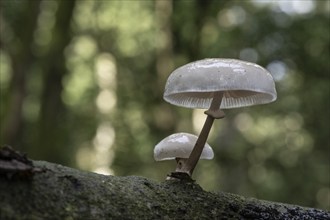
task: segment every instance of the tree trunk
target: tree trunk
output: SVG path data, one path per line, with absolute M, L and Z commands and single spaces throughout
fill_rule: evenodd
M 43 87 L 39 120 L 39 144 L 35 150 L 39 155 L 37 156 L 51 160 L 60 161 L 64 163 L 72 164 L 68 155 L 74 151 L 69 146 L 65 146 L 65 144 L 70 142 L 70 135 L 68 134 L 67 117 L 67 112 L 61 96 L 63 89 L 62 81 L 64 77 L 68 72 L 65 65 L 65 56 L 64 52 L 66 47 L 71 42 L 71 30 L 70 26 L 75 4 L 75 0 L 71 0 L 69 1 L 58 1 L 58 7 L 56 15 L 56 20 L 54 28 L 52 32 L 52 40 L 50 44 L 51 46 L 47 55 L 45 58 L 44 65 Z M 58 150 L 60 146 L 63 150 Z M 49 146 L 46 148 L 42 147 L 44 146 Z
M 34 31 L 37 25 L 37 21 L 39 13 L 40 4 L 40 0 L 38 0 L 29 2 L 29 4 L 22 4 L 22 7 L 25 7 L 25 10 L 29 12 L 21 15 L 15 15 L 17 19 L 14 19 L 15 22 L 4 24 L 11 27 L 10 28 L 17 38 L 17 44 L 5 42 L 0 38 L 0 44 L 9 55 L 11 60 L 12 74 L 8 95 L 9 97 L 8 102 L 2 104 L 6 105 L 5 112 L 6 116 L 1 124 L 0 136 L 4 143 L 10 144 L 18 146 L 23 145 L 20 141 L 22 136 L 22 129 L 24 125 L 22 113 L 24 100 L 26 95 L 26 80 L 29 76 L 32 63 L 35 58 L 31 45 L 33 41 Z M 18 13 L 15 8 L 11 10 L 13 14 Z
M 330 219 L 330 213 L 322 210 L 272 202 L 263 201 L 223 192 L 206 192 L 197 184 L 193 182 L 177 181 L 166 181 L 159 183 L 144 177 L 132 176 L 122 177 L 101 175 L 89 172 L 85 172 L 43 161 L 31 161 L 21 154 L 7 147 L 0 149 L 0 219 L 7 219 Z

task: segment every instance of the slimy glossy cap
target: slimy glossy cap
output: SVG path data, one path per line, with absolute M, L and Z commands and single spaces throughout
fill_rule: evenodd
M 154 149 L 154 158 L 156 161 L 167 160 L 172 160 L 176 158 L 188 158 L 192 150 L 193 149 L 198 137 L 194 135 L 187 133 L 176 133 L 167 137 L 157 144 Z M 200 159 L 213 159 L 214 155 L 212 148 L 206 143 L 202 152 Z
M 220 109 L 225 109 L 241 107 L 268 103 L 276 100 L 277 96 L 274 80 L 271 75 L 267 70 L 256 64 L 240 60 L 232 59 L 209 58 L 190 63 L 178 68 L 172 72 L 168 79 L 165 87 L 164 98 L 169 103 L 180 106 L 191 108 L 197 108 L 208 109 L 212 101 L 214 92 L 224 91 Z

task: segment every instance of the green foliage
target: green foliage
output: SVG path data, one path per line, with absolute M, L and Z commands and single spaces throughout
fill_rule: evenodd
M 270 200 L 330 209 L 329 150 L 329 95 L 329 1 L 285 1 L 277 2 L 271 1 L 116 1 L 76 1 L 75 5 L 62 1 L 33 1 L 33 5 L 22 1 L 1 0 L 0 9 L 1 29 L 0 48 L 0 93 L 1 144 L 10 144 L 26 152 L 34 159 L 47 160 L 88 170 L 119 175 L 142 175 L 162 181 L 175 166 L 175 161 L 155 163 L 153 159 L 153 147 L 163 138 L 174 132 L 189 132 L 197 134 L 205 117 L 200 111 L 171 106 L 162 99 L 166 78 L 174 68 L 191 61 L 208 57 L 229 57 L 255 62 L 269 69 L 275 79 L 279 99 L 271 104 L 247 108 L 227 110 L 225 119 L 216 121 L 208 142 L 214 149 L 216 158 L 212 161 L 203 161 L 198 164 L 194 177 L 207 190 L 226 191 Z

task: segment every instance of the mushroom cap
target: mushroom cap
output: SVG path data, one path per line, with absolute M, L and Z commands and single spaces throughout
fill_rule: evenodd
M 176 158 L 189 158 L 190 154 L 191 153 L 198 138 L 197 136 L 187 133 L 175 133 L 165 138 L 156 145 L 154 149 L 154 158 L 156 161 L 167 160 L 172 160 Z M 201 154 L 200 159 L 213 159 L 214 155 L 212 148 L 206 143 Z
M 208 109 L 212 101 L 214 92 L 223 92 L 223 96 L 220 108 L 225 109 L 241 107 L 268 103 L 276 100 L 277 96 L 274 80 L 271 75 L 267 70 L 256 64 L 240 60 L 232 59 L 209 58 L 189 63 L 176 69 L 170 75 L 165 86 L 164 99 L 168 102 L 175 105 L 191 108 L 197 108 Z

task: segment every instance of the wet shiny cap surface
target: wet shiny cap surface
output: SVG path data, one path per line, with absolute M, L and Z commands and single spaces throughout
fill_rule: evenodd
M 198 137 L 194 135 L 187 133 L 175 133 L 165 138 L 155 146 L 154 151 L 154 158 L 156 161 L 167 160 L 171 160 L 177 158 L 188 158 L 196 142 Z M 203 149 L 200 159 L 213 159 L 214 155 L 213 151 L 209 144 L 206 143 Z
M 269 72 L 262 67 L 256 64 L 240 60 L 232 59 L 209 58 L 189 63 L 173 71 L 168 78 L 165 88 L 164 99 L 168 102 L 175 105 L 191 108 L 197 108 L 208 109 L 213 99 L 214 92 L 223 92 L 223 97 L 220 109 L 225 109 L 241 107 L 268 103 L 276 100 L 277 96 L 274 80 Z

